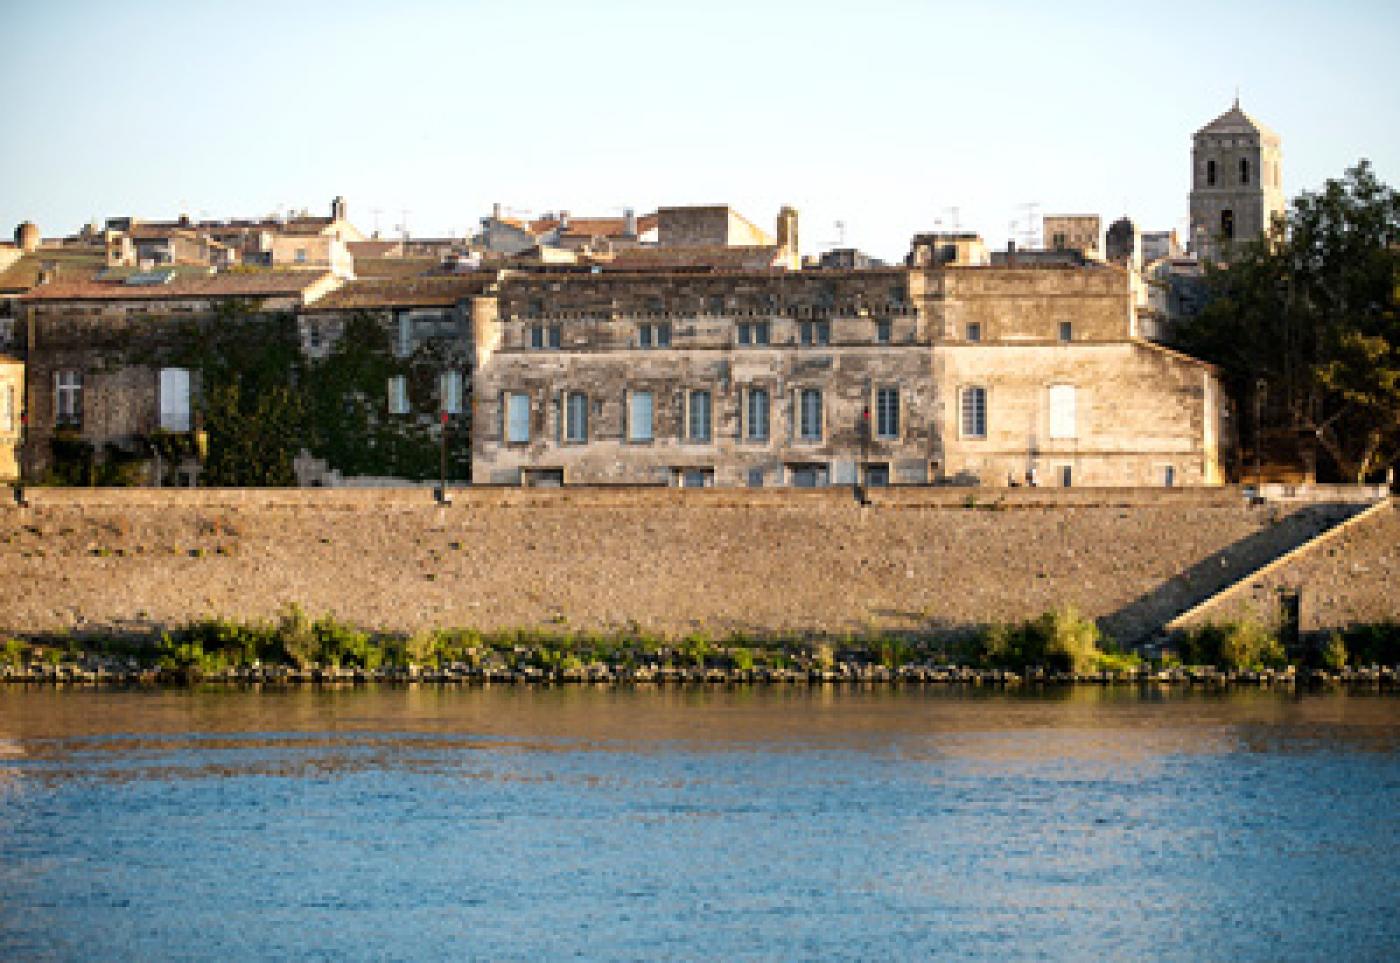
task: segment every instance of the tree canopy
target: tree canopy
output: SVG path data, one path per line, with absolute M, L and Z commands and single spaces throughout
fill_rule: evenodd
M 1364 159 L 1338 179 L 1329 179 L 1321 190 L 1296 197 L 1287 216 L 1263 238 L 1231 250 L 1228 265 L 1208 267 L 1209 300 L 1200 314 L 1182 325 L 1176 338 L 1185 350 L 1219 364 L 1236 398 L 1251 397 L 1261 386 L 1268 399 L 1269 426 L 1313 438 L 1341 477 L 1359 481 L 1400 456 L 1400 193 L 1380 182 Z

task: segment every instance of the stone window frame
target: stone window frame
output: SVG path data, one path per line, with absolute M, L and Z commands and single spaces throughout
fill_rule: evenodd
M 742 321 L 735 325 L 735 344 L 740 347 L 768 347 L 772 344 L 771 325 L 769 320 Z
M 588 395 L 584 391 L 572 390 L 564 392 L 561 443 L 565 445 L 585 445 L 589 442 L 590 402 Z M 576 425 L 576 417 L 581 418 L 581 422 Z
M 1206 161 L 1206 187 L 1215 187 L 1217 183 L 1217 175 L 1216 162 L 1213 158 Z
M 874 340 L 876 344 L 887 345 L 892 343 L 893 339 L 893 335 L 892 320 L 887 317 L 874 319 L 875 333 Z
M 624 394 L 623 417 L 625 421 L 623 435 L 625 443 L 631 445 L 653 445 L 656 437 L 656 402 L 657 392 L 650 387 L 636 389 L 628 388 Z M 635 423 L 634 398 L 643 394 L 649 398 L 649 422 L 646 437 L 635 437 Z
M 1242 156 L 1239 160 L 1239 176 L 1241 186 L 1247 186 L 1250 184 L 1250 159 Z
M 158 374 L 158 403 L 159 425 L 162 431 L 186 432 L 192 429 L 192 373 L 189 368 L 177 367 L 161 367 Z
M 500 404 L 501 416 L 501 439 L 503 444 L 514 447 L 524 447 L 530 444 L 534 431 L 533 419 L 534 417 L 532 392 L 519 390 L 513 391 L 507 390 L 501 392 Z M 524 438 L 514 437 L 512 431 L 514 421 L 512 417 L 514 402 L 517 398 L 524 399 Z
M 1057 342 L 1061 344 L 1066 344 L 1074 341 L 1074 331 L 1073 322 L 1069 320 L 1062 320 L 1058 322 L 1057 337 Z
M 683 444 L 694 446 L 709 446 L 714 444 L 714 417 L 716 392 L 712 386 L 702 385 L 685 388 L 683 392 L 683 420 L 681 436 Z M 703 437 L 695 434 L 693 420 L 695 400 L 701 395 L 706 396 L 705 421 L 705 433 Z
M 989 438 L 990 390 L 986 384 L 967 383 L 959 385 L 957 392 L 957 435 L 959 439 L 970 441 L 984 441 Z M 980 392 L 980 432 L 968 431 L 968 401 L 970 392 Z
M 440 373 L 438 381 L 439 411 L 450 415 L 461 415 L 464 410 L 464 384 L 465 380 L 461 371 L 455 368 L 445 370 Z
M 811 347 L 815 348 L 828 347 L 831 342 L 831 325 L 829 319 L 809 319 L 798 322 L 798 342 L 801 347 Z
M 772 383 L 764 381 L 747 384 L 742 387 L 740 393 L 740 426 L 739 439 L 742 444 L 753 446 L 770 446 L 773 440 L 773 406 L 775 387 Z M 752 400 L 755 391 L 762 391 L 766 397 L 764 409 L 765 431 L 761 436 L 751 434 L 753 419 Z
M 672 324 L 668 321 L 642 322 L 637 324 L 637 346 L 642 349 L 664 349 L 672 347 L 673 333 Z
M 805 446 L 822 446 L 829 436 L 828 426 L 829 406 L 825 397 L 826 391 L 822 385 L 812 384 L 803 384 L 792 387 L 793 416 L 791 430 L 793 444 Z M 810 392 L 816 392 L 818 411 L 817 433 L 812 435 L 805 432 L 806 410 L 804 406 Z
M 1170 489 L 1181 487 L 1180 476 L 1175 463 L 1159 463 L 1154 465 L 1154 477 L 1161 486 Z
M 1080 435 L 1079 400 L 1079 386 L 1073 382 L 1061 381 L 1048 384 L 1046 390 L 1046 438 L 1052 441 L 1077 441 Z M 1067 397 L 1062 393 L 1067 388 L 1069 392 L 1068 412 L 1069 428 L 1067 434 L 1061 425 L 1057 431 L 1055 399 L 1058 390 L 1062 397 Z
M 81 430 L 84 418 L 84 375 L 80 369 L 58 369 L 54 373 L 54 416 L 55 426 Z
M 902 435 L 904 408 L 905 400 L 898 384 L 886 383 L 874 386 L 871 393 L 872 437 L 879 441 L 899 441 Z M 882 406 L 882 395 L 893 391 L 893 426 L 891 431 L 883 431 L 885 410 Z
M 982 343 L 983 339 L 983 324 L 979 321 L 971 321 L 964 324 L 964 339 L 969 343 Z

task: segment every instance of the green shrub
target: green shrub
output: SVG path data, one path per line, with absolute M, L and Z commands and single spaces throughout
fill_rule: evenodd
M 1355 665 L 1400 665 L 1400 622 L 1388 621 L 1350 627 L 1341 635 Z
M 1208 624 L 1195 629 L 1188 635 L 1185 646 L 1187 661 L 1197 665 L 1213 665 L 1224 670 L 1252 670 L 1268 667 L 1282 667 L 1288 660 L 1280 642 L 1269 630 L 1256 620 L 1245 619 L 1233 622 Z
M 1330 635 L 1328 642 L 1323 646 L 1320 656 L 1322 665 L 1331 672 L 1339 672 L 1347 665 L 1348 657 L 1348 651 L 1344 640 L 1340 633 L 1334 632 Z

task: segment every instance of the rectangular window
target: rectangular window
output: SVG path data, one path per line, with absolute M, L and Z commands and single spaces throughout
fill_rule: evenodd
M 891 340 L 891 322 L 887 319 L 880 319 L 876 321 L 876 342 L 880 344 L 888 344 Z
M 506 394 L 506 439 L 508 443 L 528 443 L 530 439 L 530 398 L 528 394 L 520 393 Z
M 297 264 L 305 264 L 307 261 L 307 250 L 304 248 L 297 248 L 295 254 L 295 259 Z
M 768 390 L 763 388 L 753 388 L 747 392 L 747 402 L 746 437 L 748 441 L 767 441 L 769 437 L 770 396 Z
M 1170 488 L 1175 487 L 1175 481 L 1176 475 L 1174 466 L 1165 466 L 1163 472 L 1163 481 L 1164 487 Z
M 899 434 L 899 392 L 897 387 L 885 387 L 877 389 L 876 398 L 876 433 L 878 438 L 888 440 L 897 438 Z
M 804 441 L 820 441 L 822 437 L 822 392 L 818 389 L 807 388 L 800 391 L 800 438 Z
M 1069 342 L 1072 340 L 1073 332 L 1072 322 L 1064 321 L 1059 323 L 1058 334 L 1058 338 L 1060 342 Z
M 713 474 L 712 470 L 706 469 L 684 469 L 681 474 L 681 483 L 684 488 L 702 488 L 711 486 Z
M 764 483 L 764 470 L 761 468 L 749 468 L 747 475 L 747 482 L 749 487 L 763 487 Z
M 581 393 L 569 393 L 566 400 L 566 420 L 565 441 L 579 443 L 586 442 L 588 433 L 588 401 L 587 396 Z
M 813 344 L 814 332 L 814 323 L 809 321 L 799 322 L 799 342 L 803 345 L 809 345 Z
M 815 343 L 818 345 L 828 345 L 830 342 L 830 321 L 820 321 L 815 323 Z
M 541 325 L 532 325 L 530 329 L 530 347 L 533 349 L 542 349 L 544 346 L 544 327 Z
M 412 319 L 408 312 L 400 312 L 397 317 L 397 326 L 395 346 L 395 352 L 398 357 L 407 357 L 412 351 L 413 346 L 412 329 Z
M 790 483 L 793 487 L 804 488 L 826 487 L 829 478 L 828 466 L 819 464 L 797 465 L 790 466 Z
M 711 438 L 711 393 L 706 390 L 690 391 L 688 399 L 687 440 L 694 443 L 708 443 Z
M 656 345 L 661 348 L 665 348 L 671 346 L 671 324 L 667 322 L 656 324 Z
M 82 391 L 83 381 L 81 372 L 74 370 L 63 370 L 55 373 L 55 423 L 61 426 L 80 427 L 82 422 Z
M 770 342 L 770 324 L 766 321 L 752 323 L 753 333 L 753 343 L 756 345 L 768 345 Z
M 561 346 L 561 337 L 562 335 L 561 326 L 557 325 L 552 325 L 547 328 L 548 338 L 548 347 L 552 349 L 559 349 Z
M 889 463 L 871 463 L 866 465 L 864 474 L 866 486 L 871 488 L 878 487 L 888 487 L 890 483 Z
M 441 374 L 439 385 L 439 398 L 442 412 L 450 414 L 461 414 L 463 410 L 463 383 L 462 372 L 455 370 L 449 370 Z
M 648 324 L 643 324 L 639 326 L 638 337 L 638 343 L 640 348 L 648 348 L 652 347 L 653 340 L 652 333 L 652 325 Z
M 980 323 L 976 322 L 971 322 L 966 325 L 966 341 L 976 343 L 982 341 L 982 327 Z
M 629 400 L 628 424 L 629 440 L 633 442 L 650 442 L 653 438 L 653 394 L 647 390 L 630 393 Z
M 748 345 L 752 343 L 752 337 L 751 326 L 747 323 L 740 323 L 737 327 L 737 340 L 739 345 Z
M 961 415 L 961 435 L 970 438 L 985 438 L 987 431 L 986 388 L 977 386 L 962 388 L 960 409 Z
M 161 430 L 179 432 L 189 431 L 191 427 L 190 396 L 190 373 L 188 369 L 178 368 L 165 368 L 160 370 L 159 390 L 160 424 Z
M 1071 466 L 1066 465 L 1059 468 L 1059 480 L 1061 487 L 1072 487 L 1072 470 Z
M 1053 440 L 1076 438 L 1076 412 L 1077 402 L 1075 385 L 1052 385 L 1049 389 L 1049 436 Z
M 398 375 L 388 378 L 388 409 L 390 414 L 407 414 L 409 410 L 406 376 Z
M 638 341 L 640 348 L 650 348 L 654 347 L 661 348 L 669 347 L 671 343 L 671 326 L 669 322 L 639 324 Z

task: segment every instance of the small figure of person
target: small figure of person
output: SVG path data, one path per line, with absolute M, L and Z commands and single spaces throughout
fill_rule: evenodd
M 1028 487 L 1038 487 L 1038 474 L 1036 466 L 1031 466 L 1026 473 L 1026 483 Z

